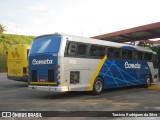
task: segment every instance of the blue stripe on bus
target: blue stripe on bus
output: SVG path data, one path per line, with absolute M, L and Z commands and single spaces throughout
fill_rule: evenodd
M 107 59 L 103 65 L 100 71 L 99 76 L 101 76 L 104 80 L 104 88 L 113 88 L 127 86 L 135 85 L 139 85 L 146 84 L 146 78 L 151 72 L 147 63 L 148 62 L 140 62 L 129 60 L 113 60 Z M 128 64 L 132 64 L 132 66 L 136 64 L 140 65 L 140 68 L 125 68 L 125 63 L 128 62 Z

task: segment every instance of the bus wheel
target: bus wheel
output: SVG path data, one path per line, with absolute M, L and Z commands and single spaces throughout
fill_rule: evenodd
M 146 80 L 147 84 L 146 82 L 146 86 L 147 88 L 151 86 L 151 77 L 149 75 Z
M 96 95 L 100 95 L 102 93 L 103 89 L 103 80 L 99 77 L 97 77 L 94 83 L 93 90 L 93 94 Z

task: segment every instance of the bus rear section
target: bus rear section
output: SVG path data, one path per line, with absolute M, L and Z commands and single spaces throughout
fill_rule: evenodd
M 23 45 L 14 45 L 9 48 L 8 53 L 8 58 L 7 63 L 8 71 L 7 75 L 8 79 L 20 81 L 24 81 L 27 82 L 28 80 L 29 75 L 28 72 L 29 74 L 28 67 L 28 54 L 30 49 L 30 45 L 25 45 L 25 44 Z
M 46 36 L 41 36 L 34 39 L 32 45 L 31 50 L 29 54 L 29 76 L 30 74 L 29 83 L 29 88 L 32 89 L 38 90 L 53 91 L 63 91 L 64 89 L 64 88 L 59 86 L 60 84 L 60 79 L 59 72 L 60 67 L 58 64 L 58 55 L 60 47 L 61 41 L 61 36 L 59 35 L 44 35 Z

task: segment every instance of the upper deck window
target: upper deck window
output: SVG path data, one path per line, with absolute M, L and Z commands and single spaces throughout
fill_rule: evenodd
M 61 41 L 61 37 L 59 36 L 41 36 L 43 37 L 39 37 L 33 40 L 32 46 L 31 49 L 30 54 L 43 53 L 58 53 L 59 51 L 59 49 Z

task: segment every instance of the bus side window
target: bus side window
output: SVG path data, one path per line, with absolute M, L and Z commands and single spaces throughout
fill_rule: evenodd
M 152 53 L 145 53 L 144 57 L 144 61 L 145 60 L 151 61 L 152 59 Z
M 76 54 L 76 52 L 77 44 L 72 42 L 70 43 L 69 44 L 67 52 L 68 55 L 75 56 Z
M 123 59 L 127 59 L 131 60 L 133 55 L 133 51 L 131 50 L 123 49 L 122 52 L 122 57 Z
M 143 52 L 139 52 L 138 50 L 137 54 L 138 56 L 138 60 L 142 60 L 143 58 Z
M 83 44 L 78 44 L 77 51 L 77 55 L 86 55 L 87 51 L 87 45 Z
M 114 48 L 108 48 L 107 53 L 108 58 L 114 58 Z
M 102 46 L 91 45 L 89 55 L 90 53 L 90 56 L 101 58 L 104 56 L 105 52 L 105 48 L 106 47 Z
M 120 49 L 116 48 L 114 48 L 110 47 L 109 49 L 108 47 L 107 54 L 108 58 L 113 59 L 119 59 L 120 57 Z
M 139 52 L 135 51 L 133 53 L 133 58 L 134 60 L 138 60 L 138 53 Z
M 122 51 L 118 48 L 115 48 L 114 57 L 115 59 L 119 59 L 120 57 L 120 51 Z
M 131 50 L 123 49 L 122 52 L 122 59 L 126 59 L 129 60 L 133 59 L 134 55 L 133 57 L 133 51 Z

